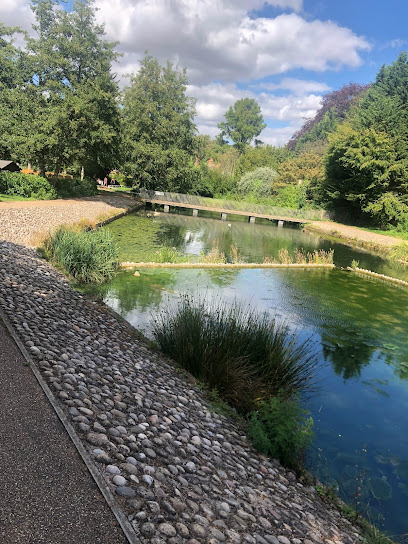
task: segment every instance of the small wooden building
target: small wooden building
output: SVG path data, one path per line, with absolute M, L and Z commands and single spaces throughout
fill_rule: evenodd
M 20 172 L 22 170 L 21 169 L 18 164 L 13 161 L 5 160 L 0 160 L 0 171 Z

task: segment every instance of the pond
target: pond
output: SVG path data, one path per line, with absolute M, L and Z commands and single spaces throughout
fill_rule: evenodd
M 232 270 L 141 269 L 139 278 L 131 272 L 122 272 L 110 283 L 96 290 L 107 304 L 148 335 L 150 316 L 169 300 L 187 292 L 205 292 L 207 296 L 219 295 L 228 300 L 240 299 L 287 322 L 302 338 L 312 338 L 322 365 L 320 372 L 321 383 L 320 392 L 310 400 L 308 405 L 314 419 L 316 438 L 309 454 L 311 470 L 325 483 L 337 485 L 342 498 L 359 507 L 372 521 L 395 537 L 408 532 L 408 349 L 407 332 L 408 312 L 408 289 L 339 269 L 248 269 Z M 250 225 L 244 221 L 222 222 L 218 219 L 189 217 L 178 214 L 142 214 L 126 216 L 108 226 L 121 246 L 121 261 L 150 261 L 153 253 L 162 247 L 175 247 L 180 253 L 198 255 L 216 246 L 228 255 L 231 245 L 235 245 L 243 259 L 250 262 L 262 262 L 266 256 L 277 255 L 279 248 L 286 247 L 290 250 L 301 247 L 308 251 L 333 248 L 335 264 L 339 267 L 348 267 L 353 259 L 360 261 L 360 267 L 408 280 L 408 270 L 363 251 L 336 244 L 294 228 L 274 226 L 270 223 Z

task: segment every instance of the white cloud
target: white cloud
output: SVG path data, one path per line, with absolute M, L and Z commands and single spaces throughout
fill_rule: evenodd
M 304 80 L 293 78 L 285 78 L 278 83 L 260 83 L 252 85 L 251 84 L 251 88 L 256 89 L 273 91 L 276 90 L 289 90 L 298 95 L 302 95 L 308 93 L 321 93 L 329 91 L 331 89 L 326 83 L 309 80 Z
M 272 128 L 268 127 L 261 133 L 260 139 L 266 144 L 277 146 L 282 146 L 286 144 L 294 133 L 295 131 L 299 129 L 301 125 L 291 125 L 286 127 L 278 128 Z
M 320 71 L 348 66 L 355 67 L 361 64 L 360 52 L 370 49 L 368 42 L 351 31 L 330 21 L 307 21 L 297 13 L 282 14 L 274 18 L 250 18 L 249 13 L 265 4 L 261 0 L 98 0 L 98 19 L 106 23 L 106 28 L 109 38 L 119 40 L 121 49 L 126 54 L 121 63 L 134 65 L 134 58 L 142 55 L 146 49 L 160 59 L 170 58 L 187 67 L 190 80 L 195 83 L 207 83 L 214 80 L 230 81 L 260 78 L 298 68 Z M 296 0 L 276 0 L 268 4 L 300 10 L 303 2 Z
M 398 38 L 390 41 L 385 44 L 385 47 L 388 47 L 400 49 L 407 46 L 408 42 L 407 40 Z
M 272 93 L 264 93 L 256 94 L 250 90 L 239 89 L 235 84 L 212 83 L 204 86 L 194 85 L 189 85 L 187 93 L 197 99 L 197 113 L 196 122 L 200 133 L 208 134 L 213 137 L 219 133 L 218 124 L 222 121 L 227 110 L 238 100 L 245 97 L 254 98 L 259 104 L 265 119 L 270 125 L 272 121 L 287 122 L 287 127 L 275 129 L 270 127 L 261 132 L 260 139 L 268 143 L 276 142 L 280 145 L 286 142 L 294 132 L 301 126 L 305 119 L 313 117 L 321 105 L 322 96 L 312 94 L 305 94 L 301 96 L 294 94 L 290 94 L 286 96 L 277 96 Z
M 18 26 L 27 31 L 32 32 L 32 25 L 34 21 L 34 15 L 27 0 L 1 0 L 0 5 L 0 21 L 9 26 Z

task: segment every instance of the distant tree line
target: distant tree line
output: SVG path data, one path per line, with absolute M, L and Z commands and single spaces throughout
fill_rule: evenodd
M 349 84 L 324 96 L 321 107 L 313 119 L 308 119 L 284 148 L 265 145 L 258 137 L 266 126 L 258 103 L 252 98 L 241 99 L 227 110 L 217 138 L 197 134 L 195 122 L 195 100 L 186 95 L 187 73 L 169 62 L 164 65 L 147 53 L 141 62 L 139 71 L 130 77 L 129 85 L 120 92 L 112 67 L 120 56 L 116 50 L 117 44 L 106 40 L 103 26 L 96 24 L 94 0 L 75 0 L 71 11 L 61 10 L 57 0 L 31 0 L 31 6 L 35 16 L 35 37 L 29 36 L 19 29 L 0 24 L 0 157 L 34 165 L 41 172 L 84 171 L 88 177 L 104 176 L 113 169 L 119 169 L 121 181 L 152 189 L 194 193 L 208 196 L 233 198 L 298 208 L 307 206 L 331 208 L 340 217 L 357 222 L 371 221 L 384 227 L 408 228 L 408 55 L 403 52 L 391 66 L 383 66 L 372 85 Z M 16 36 L 25 39 L 25 48 L 16 44 Z

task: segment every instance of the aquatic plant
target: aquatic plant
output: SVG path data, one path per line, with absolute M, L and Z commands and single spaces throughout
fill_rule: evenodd
M 307 255 L 307 260 L 309 264 L 333 264 L 334 250 L 332 250 L 326 251 L 321 249 L 319 250 L 314 250 L 312 253 L 308 252 Z
M 206 254 L 202 251 L 201 254 L 200 262 L 205 263 L 226 263 L 227 261 L 225 254 L 221 251 L 219 250 L 218 246 L 213 246 L 211 250 Z
M 176 248 L 172 247 L 163 247 L 156 251 L 154 262 L 163 263 L 179 263 L 185 261 L 182 256 L 177 252 Z
M 401 261 L 407 263 L 408 261 L 408 243 L 404 242 L 396 246 L 391 249 L 390 254 L 391 259 Z
M 297 264 L 306 264 L 307 262 L 307 257 L 303 248 L 299 248 L 301 249 L 296 249 L 294 253 L 294 259 Z
M 119 265 L 117 248 L 110 231 L 106 229 L 100 230 L 78 231 L 62 226 L 45 238 L 42 248 L 45 257 L 52 261 L 66 273 L 80 283 L 101 283 L 113 277 Z
M 285 264 L 290 264 L 294 261 L 293 260 L 288 251 L 287 248 L 281 248 L 278 252 L 278 259 L 280 263 Z
M 368 486 L 374 498 L 381 500 L 387 500 L 391 498 L 392 494 L 392 488 L 385 479 L 376 477 L 368 478 Z
M 285 264 L 291 264 L 294 262 L 297 264 L 333 264 L 334 250 L 324 251 L 326 250 L 321 249 L 306 253 L 303 248 L 295 249 L 293 256 L 289 253 L 288 248 L 281 248 L 278 252 L 278 263 Z M 272 257 L 265 257 L 263 262 L 266 263 L 276 262 Z
M 294 334 L 289 331 L 287 325 L 238 302 L 230 305 L 219 300 L 209 303 L 203 298 L 184 295 L 177 301 L 170 301 L 152 320 L 152 332 L 162 351 L 173 359 L 211 389 L 217 389 L 220 396 L 241 413 L 247 413 L 256 408 L 261 400 L 267 401 L 270 397 L 278 395 L 288 399 L 299 393 L 311 393 L 316 387 L 315 372 L 319 364 L 311 341 L 299 342 Z
M 261 401 L 256 411 L 251 412 L 249 420 L 248 435 L 254 445 L 260 452 L 277 459 L 285 466 L 298 471 L 302 468 L 306 451 L 314 439 L 313 422 L 309 412 L 303 409 L 297 397 L 288 398 L 279 395 L 266 401 Z
M 354 270 L 358 268 L 359 266 L 359 261 L 353 259 L 351 263 L 351 268 Z
M 238 248 L 233 244 L 230 247 L 230 254 L 231 262 L 236 264 L 241 262 L 241 257 L 239 254 Z

